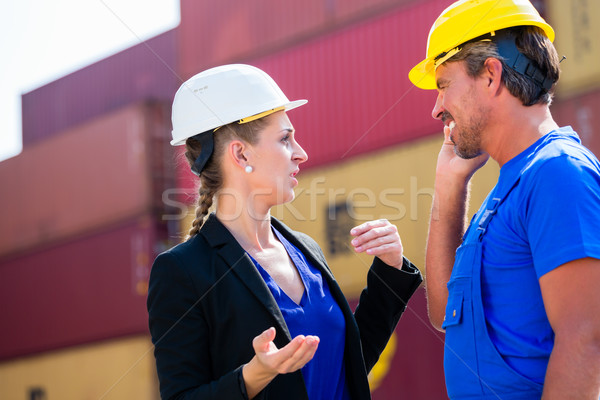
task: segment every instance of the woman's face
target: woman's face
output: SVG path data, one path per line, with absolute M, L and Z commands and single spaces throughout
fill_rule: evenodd
M 295 132 L 292 124 L 284 111 L 279 111 L 264 118 L 267 125 L 259 134 L 259 139 L 255 144 L 249 146 L 248 159 L 248 165 L 252 166 L 253 170 L 247 177 L 251 187 L 251 201 L 264 203 L 267 207 L 288 202 L 294 199 L 294 193 L 293 188 L 299 184 L 295 177 L 299 170 L 299 165 L 308 159 L 307 154 L 295 139 Z

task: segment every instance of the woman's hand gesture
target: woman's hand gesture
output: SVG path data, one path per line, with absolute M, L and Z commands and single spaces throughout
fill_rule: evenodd
M 255 351 L 255 355 L 249 363 L 244 366 L 243 371 L 243 375 L 246 386 L 248 397 L 252 398 L 271 382 L 278 374 L 283 374 L 293 372 L 300 369 L 312 359 L 317 349 L 319 342 L 319 338 L 315 336 L 310 336 L 298 335 L 289 343 L 279 350 L 273 342 L 276 334 L 275 328 L 271 327 L 259 335 L 254 338 L 252 344 Z
M 351 242 L 356 252 L 360 253 L 365 252 L 370 255 L 376 256 L 388 265 L 398 269 L 402 269 L 403 259 L 403 249 L 399 234 L 396 226 L 392 224 L 386 219 L 379 219 L 381 220 L 370 221 L 354 227 L 350 232 L 354 238 Z

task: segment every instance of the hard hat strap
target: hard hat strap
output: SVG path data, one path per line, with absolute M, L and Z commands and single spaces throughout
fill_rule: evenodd
M 497 46 L 499 55 L 503 58 L 505 63 L 516 72 L 528 78 L 532 81 L 542 90 L 546 92 L 551 88 L 555 81 L 545 75 L 535 62 L 519 51 L 516 45 L 514 36 L 509 32 L 499 32 L 493 40 Z
M 535 62 L 519 51 L 516 44 L 514 35 L 510 32 L 505 30 L 492 32 L 470 40 L 446 52 L 439 54 L 434 60 L 435 69 L 462 50 L 465 44 L 474 42 L 487 41 L 492 41 L 496 44 L 498 53 L 503 59 L 506 65 L 518 73 L 533 81 L 539 89 L 546 92 L 551 88 L 555 81 L 545 75 Z
M 434 68 L 435 70 L 446 61 L 462 50 L 462 47 L 456 47 L 446 52 L 442 53 L 435 58 L 434 61 Z
M 194 165 L 190 168 L 195 175 L 199 176 L 213 153 L 214 145 L 213 131 L 211 130 L 195 135 L 190 138 L 199 142 L 201 146 L 201 152 L 194 162 Z
M 490 34 L 487 34 L 468 41 L 446 52 L 440 54 L 434 58 L 434 68 L 436 69 L 446 61 L 462 50 L 465 44 L 474 42 L 487 41 L 491 41 L 490 37 L 489 39 Z
M 218 127 L 213 130 L 204 132 L 191 137 L 190 138 L 199 142 L 201 146 L 201 153 L 196 159 L 191 169 L 195 175 L 200 176 L 201 173 L 206 165 L 212 154 L 214 149 L 214 138 L 213 134 L 221 127 Z M 269 115 L 278 111 L 284 110 L 285 106 L 282 106 L 245 118 L 239 120 L 238 123 L 241 124 L 250 122 Z
M 238 121 L 238 124 L 242 124 L 254 121 L 267 116 L 274 113 L 285 109 L 285 105 L 280 107 L 274 108 L 258 114 L 253 115 L 249 117 L 243 118 Z M 215 132 L 223 126 L 219 126 L 212 131 Z
M 284 110 L 286 106 L 282 106 L 280 107 L 274 108 L 258 114 L 244 118 L 239 120 L 238 124 L 242 124 L 246 123 L 265 117 L 278 111 Z

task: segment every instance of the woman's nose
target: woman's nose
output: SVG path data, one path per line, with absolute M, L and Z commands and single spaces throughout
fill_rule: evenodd
M 304 149 L 302 148 L 298 142 L 295 142 L 296 146 L 294 153 L 294 159 L 302 163 L 308 160 L 308 156 Z

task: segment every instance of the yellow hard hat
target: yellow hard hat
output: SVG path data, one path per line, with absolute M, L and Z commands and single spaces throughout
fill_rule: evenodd
M 536 26 L 542 29 L 548 38 L 552 41 L 554 40 L 554 30 L 540 15 L 533 5 L 527 0 L 461 0 L 454 3 L 443 11 L 433 24 L 428 37 L 426 59 L 415 66 L 409 73 L 409 78 L 414 85 L 423 89 L 436 89 L 435 72 L 437 66 L 435 61 L 464 43 L 483 35 L 502 29 L 517 26 Z

